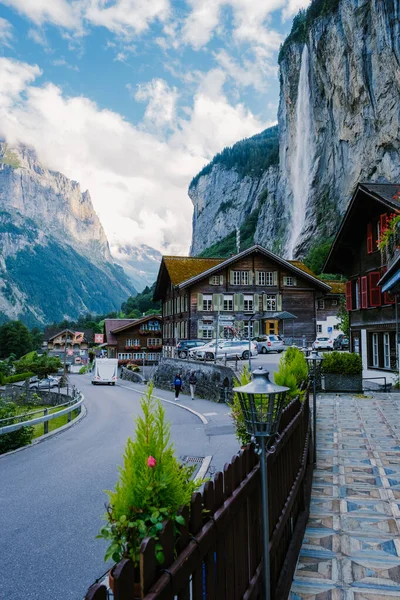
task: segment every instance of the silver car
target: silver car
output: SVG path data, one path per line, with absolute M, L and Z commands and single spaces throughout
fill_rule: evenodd
M 274 334 L 275 335 L 266 335 L 262 341 L 257 341 L 257 349 L 259 353 L 266 354 L 271 352 L 275 352 L 279 353 L 283 352 L 286 348 L 284 340 L 278 335 Z
M 215 355 L 219 358 L 235 359 L 233 358 L 245 359 L 249 359 L 249 344 L 247 340 L 223 340 L 218 343 L 217 354 L 216 351 L 215 344 L 206 344 L 208 345 L 196 349 L 196 358 L 202 360 L 215 360 Z M 255 357 L 258 353 L 256 343 L 251 342 L 251 355 Z

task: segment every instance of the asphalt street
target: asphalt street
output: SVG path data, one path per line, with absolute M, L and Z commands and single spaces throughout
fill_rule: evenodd
M 145 386 L 121 381 L 115 386 L 91 386 L 89 376 L 76 375 L 69 378 L 84 393 L 87 415 L 72 427 L 38 444 L 0 458 L 0 529 L 1 533 L 0 554 L 0 599 L 9 600 L 82 600 L 88 586 L 103 574 L 109 566 L 103 560 L 106 542 L 95 538 L 101 526 L 107 498 L 104 490 L 114 488 L 126 440 L 134 431 L 133 417 L 140 412 L 140 399 Z M 155 394 L 163 400 L 168 420 L 172 423 L 171 434 L 178 457 L 211 457 L 212 471 L 221 469 L 239 449 L 227 406 L 181 395 L 178 407 L 174 402 L 172 393 L 155 390 Z M 280 355 L 260 356 L 253 360 L 253 368 L 262 364 L 275 371 Z M 184 409 L 184 406 L 201 413 L 206 423 L 194 414 Z

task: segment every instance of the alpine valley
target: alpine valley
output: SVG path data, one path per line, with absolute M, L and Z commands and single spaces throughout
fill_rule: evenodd
M 311 247 L 328 241 L 335 233 L 357 183 L 362 181 L 400 183 L 400 0 L 313 0 L 308 9 L 300 12 L 293 22 L 293 29 L 280 50 L 280 97 L 278 125 L 222 151 L 192 181 L 188 192 L 194 206 L 191 255 L 228 256 L 235 249 L 236 227 L 241 230 L 241 249 L 259 243 L 285 257 L 303 257 Z
M 20 319 L 29 326 L 41 325 L 66 318 L 73 319 L 83 313 L 102 314 L 119 309 L 123 300 L 137 292 L 122 267 L 114 263 L 104 230 L 95 212 L 88 192 L 81 192 L 79 184 L 70 180 L 60 173 L 48 170 L 39 162 L 34 151 L 25 147 L 12 148 L 3 141 L 0 145 L 0 322 L 10 319 Z

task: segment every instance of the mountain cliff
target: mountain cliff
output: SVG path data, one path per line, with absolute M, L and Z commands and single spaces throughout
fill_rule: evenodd
M 115 260 L 118 264 L 122 266 L 125 272 L 132 282 L 138 292 L 142 292 L 145 287 L 152 285 L 157 278 L 159 268 L 162 257 L 161 253 L 155 249 L 143 244 L 138 246 L 128 244 L 112 247 L 112 253 Z
M 243 226 L 254 211 L 259 210 L 252 240 L 290 258 L 303 256 L 312 245 L 333 235 L 358 181 L 400 181 L 400 0 L 314 0 L 307 11 L 301 11 L 294 20 L 292 30 L 280 53 L 280 100 L 278 116 L 279 134 L 279 164 L 271 163 L 261 172 L 242 174 L 235 164 L 212 161 L 192 182 L 189 193 L 194 205 L 192 254 L 199 254 L 214 242 L 229 236 L 236 225 Z M 250 148 L 257 144 L 256 137 L 242 142 Z
M 103 228 L 95 212 L 88 191 L 82 193 L 78 183 L 70 180 L 60 173 L 48 170 L 39 162 L 34 151 L 26 147 L 11 148 L 4 142 L 0 142 L 0 320 L 19 318 L 30 325 L 73 318 L 84 312 L 102 313 L 119 309 L 122 302 L 135 291 L 121 267 L 114 264 Z

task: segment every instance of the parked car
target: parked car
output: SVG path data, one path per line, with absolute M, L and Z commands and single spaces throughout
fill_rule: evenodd
M 286 348 L 284 340 L 278 335 L 274 334 L 275 335 L 266 335 L 262 337 L 266 339 L 260 339 L 260 341 L 257 341 L 257 347 L 258 353 L 266 354 L 271 352 L 275 352 L 279 353 L 283 352 Z
M 333 348 L 336 350 L 345 350 L 349 349 L 349 339 L 346 335 L 342 334 L 340 334 L 335 338 Z
M 29 388 L 32 389 L 48 389 L 56 387 L 58 387 L 59 383 L 57 380 L 49 377 L 32 383 L 30 383 Z
M 315 348 L 316 350 L 320 349 L 333 350 L 334 344 L 334 340 L 328 337 L 317 337 L 312 346 L 314 350 Z
M 202 346 L 205 344 L 204 340 L 183 340 L 179 342 L 178 343 L 176 347 L 178 357 L 183 359 L 187 358 L 191 349 L 194 348 Z
M 238 357 L 245 360 L 249 358 L 249 342 L 246 340 L 223 340 L 218 343 L 217 354 L 216 351 L 215 342 L 199 348 L 195 352 L 195 358 L 202 360 L 214 360 L 215 356 L 218 358 L 225 358 L 230 359 Z M 256 343 L 252 341 L 250 345 L 251 356 L 257 356 L 258 352 Z

